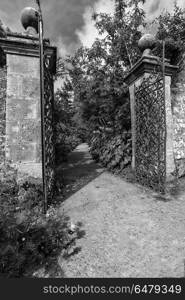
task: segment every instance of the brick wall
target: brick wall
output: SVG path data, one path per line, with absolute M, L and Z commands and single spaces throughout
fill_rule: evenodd
M 5 157 L 5 141 L 6 123 L 6 94 L 7 76 L 7 72 L 6 67 L 1 67 L 0 70 L 0 163 L 4 161 Z

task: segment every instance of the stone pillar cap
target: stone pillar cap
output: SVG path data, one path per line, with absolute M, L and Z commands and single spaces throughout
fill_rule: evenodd
M 128 74 L 125 78 L 124 80 L 126 84 L 130 85 L 134 82 L 145 73 L 148 73 L 157 72 L 158 67 L 160 66 L 160 62 L 159 57 L 150 55 L 143 55 L 139 61 L 131 68 Z M 169 64 L 169 60 L 165 60 L 165 75 L 170 76 L 176 71 L 177 71 L 178 67 L 174 65 Z

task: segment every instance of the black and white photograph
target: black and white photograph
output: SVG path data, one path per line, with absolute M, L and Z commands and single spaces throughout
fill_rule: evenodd
M 60 280 L 60 286 L 43 285 L 42 295 L 55 294 L 59 296 L 84 294 L 111 295 L 153 294 L 174 295 L 181 294 L 183 287 L 176 281 L 185 277 L 185 0 L 13 0 L 0 0 L 0 279 L 35 279 L 53 279 Z M 108 285 L 86 284 L 86 288 L 75 285 L 71 288 L 61 284 L 66 279 L 98 279 L 113 279 Z M 139 284 L 140 279 L 174 279 L 174 284 Z M 124 279 L 135 280 L 133 284 L 127 285 Z M 118 286 L 114 280 L 119 279 Z

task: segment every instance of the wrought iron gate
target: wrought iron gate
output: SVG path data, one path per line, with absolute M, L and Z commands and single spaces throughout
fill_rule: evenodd
M 44 83 L 44 91 L 45 109 L 44 113 L 45 125 L 45 159 L 46 181 L 47 193 L 48 199 L 52 198 L 53 194 L 54 184 L 54 179 L 55 151 L 54 129 L 54 127 L 53 121 L 54 121 L 53 115 L 54 111 L 54 103 L 53 78 L 53 74 L 51 70 L 51 61 L 49 56 L 45 55 L 44 60 L 44 70 L 45 74 Z
M 144 79 L 139 87 L 135 88 L 135 101 L 136 123 L 136 135 L 135 168 L 137 181 L 144 185 L 152 188 L 163 193 L 165 191 L 166 177 L 166 128 L 165 93 L 164 78 L 160 71 L 158 74 L 152 74 Z

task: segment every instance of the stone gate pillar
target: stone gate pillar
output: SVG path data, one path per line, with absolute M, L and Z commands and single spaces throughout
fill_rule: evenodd
M 131 112 L 132 134 L 132 169 L 136 172 L 136 176 L 141 183 L 154 188 L 162 190 L 161 186 L 167 181 L 173 180 L 176 173 L 176 167 L 174 153 L 174 142 L 173 119 L 171 100 L 171 82 L 172 74 L 176 71 L 177 67 L 169 64 L 167 60 L 165 63 L 165 81 L 162 72 L 162 66 L 158 57 L 152 55 L 151 49 L 154 47 L 155 41 L 151 35 L 144 35 L 139 42 L 140 49 L 144 52 L 141 59 L 133 66 L 124 81 L 129 85 Z
M 172 83 L 172 104 L 173 122 L 174 150 L 174 154 L 177 170 L 178 176 L 180 177 L 185 176 L 185 54 L 184 52 L 182 59 L 179 69 Z
M 0 39 L 0 48 L 5 58 L 6 63 L 1 67 L 0 78 L 2 74 L 1 86 L 6 86 L 6 91 L 4 99 L 5 111 L 4 117 L 5 149 L 5 161 L 11 161 L 18 169 L 19 178 L 26 176 L 42 179 L 41 121 L 40 88 L 39 42 L 37 31 L 37 25 L 34 9 L 26 9 L 22 16 L 22 23 L 26 30 L 23 34 L 12 33 L 8 33 L 6 37 Z M 45 39 L 45 123 L 46 137 L 45 141 L 46 155 L 46 164 L 48 189 L 51 189 L 51 185 L 54 177 L 54 146 L 53 123 L 53 100 L 54 96 L 53 87 L 53 78 L 56 68 L 56 48 L 50 46 L 49 41 Z

